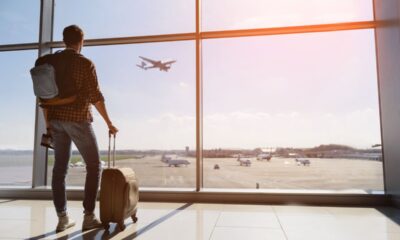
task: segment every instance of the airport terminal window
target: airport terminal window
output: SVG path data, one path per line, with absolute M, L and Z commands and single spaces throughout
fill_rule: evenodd
M 201 73 L 204 86 L 203 106 L 203 155 L 204 187 L 231 189 L 333 190 L 372 193 L 383 189 L 383 176 L 374 34 L 372 29 L 233 38 L 202 39 Z M 194 40 L 187 41 L 84 47 L 83 54 L 95 61 L 102 90 L 106 98 L 109 112 L 120 131 L 117 140 L 117 165 L 131 167 L 137 172 L 141 187 L 162 188 L 193 188 L 196 184 L 196 54 Z M 63 27 L 76 23 L 84 29 L 86 39 L 170 34 L 195 32 L 195 1 L 178 0 L 120 1 L 116 4 L 109 0 L 55 0 L 53 39 L 61 42 Z M 250 1 L 202 0 L 201 31 L 265 28 L 373 21 L 373 0 L 316 0 Z M 6 82 L 0 90 L 0 108 L 4 113 L 0 119 L 0 185 L 31 185 L 35 112 L 31 81 L 28 72 L 37 56 L 37 50 L 23 50 L 16 52 L 0 52 L 0 61 L 7 70 L 0 72 L 0 81 Z M 39 38 L 40 1 L 26 2 L 6 0 L 0 2 L 0 45 L 37 42 Z M 85 171 L 81 158 L 74 149 L 67 181 L 69 186 L 83 186 Z M 106 161 L 107 129 L 99 115 L 94 111 L 94 127 L 97 135 L 102 161 Z M 168 72 L 148 68 L 151 64 L 146 58 L 157 60 L 175 60 Z M 54 156 L 50 151 L 48 173 L 50 181 Z
M 225 39 L 203 40 L 204 117 L 204 187 L 209 188 L 226 188 L 306 190 L 343 190 L 370 193 L 375 190 L 383 190 L 383 176 L 379 111 L 374 33 L 372 30 L 361 30 Z
M 84 47 L 82 53 L 96 64 L 97 72 L 101 89 L 105 97 L 108 110 L 113 122 L 120 129 L 116 141 L 118 166 L 128 166 L 133 168 L 138 176 L 141 187 L 172 188 L 194 188 L 195 184 L 196 139 L 195 110 L 196 105 L 195 90 L 195 48 L 194 41 L 180 41 L 178 42 L 121 45 L 94 47 Z M 85 170 L 80 157 L 75 151 L 72 159 L 67 182 L 69 186 L 83 186 Z M 106 162 L 106 151 L 108 147 L 108 129 L 100 117 L 94 109 L 94 127 L 101 152 L 102 160 Z M 176 63 L 166 64 L 170 68 L 163 71 L 157 68 L 149 68 L 151 64 L 139 56 L 155 60 L 170 61 L 176 60 Z M 50 162 L 48 177 L 51 177 L 52 162 Z
M 38 42 L 39 21 L 40 9 L 40 1 L 7 0 L 2 0 L 0 3 L 0 44 L 11 44 L 33 42 Z
M 202 30 L 209 31 L 254 28 L 263 28 L 293 26 L 310 25 L 363 21 L 373 21 L 373 0 L 278 0 L 242 0 L 238 1 L 224 0 L 202 0 Z
M 0 106 L 1 111 L 0 124 L 0 185 L 21 186 L 30 186 L 32 181 L 32 170 L 34 137 L 35 107 L 35 99 L 32 88 L 32 83 L 30 78 L 29 71 L 37 57 L 37 50 L 32 51 L 0 52 L 0 62 L 2 66 L 0 73 Z
M 62 40 L 62 31 L 64 27 L 73 24 L 78 24 L 85 32 L 85 39 L 98 38 L 121 37 L 144 35 L 153 35 L 190 32 L 195 32 L 195 1 L 179 0 L 172 0 L 168 1 L 160 0 L 133 1 L 131 0 L 121 0 L 117 2 L 109 0 L 56 0 L 55 5 L 55 19 L 54 40 Z M 96 6 L 94 11 L 93 6 Z

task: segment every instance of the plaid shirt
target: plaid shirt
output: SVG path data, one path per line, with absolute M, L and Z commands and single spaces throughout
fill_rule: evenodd
M 78 122 L 86 121 L 91 123 L 93 119 L 91 112 L 91 104 L 94 104 L 100 101 L 104 101 L 104 98 L 99 88 L 95 67 L 93 63 L 82 55 L 77 54 L 71 62 L 71 68 L 72 74 L 71 74 L 73 81 L 75 81 L 78 92 L 77 93 L 77 100 L 72 104 L 67 105 L 63 106 L 56 106 L 48 107 L 48 120 L 54 120 Z M 75 51 L 70 49 L 64 51 Z

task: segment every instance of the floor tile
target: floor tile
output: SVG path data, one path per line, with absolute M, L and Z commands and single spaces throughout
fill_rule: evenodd
M 222 212 L 219 218 L 217 223 L 217 227 L 253 227 L 276 228 L 281 228 L 277 218 L 275 214 L 271 213 L 255 212 Z
M 83 216 L 82 201 L 68 201 L 68 208 L 69 216 L 78 222 L 76 226 L 56 235 L 54 231 L 58 220 L 53 205 L 52 201 L 39 201 L 23 200 L 13 201 L 0 199 L 0 240 L 25 239 L 72 239 L 76 240 L 101 239 L 133 239 L 146 240 L 159 239 L 184 240 L 236 239 L 247 240 L 270 239 L 307 240 L 319 239 L 330 240 L 367 240 L 371 239 L 388 240 L 400 239 L 400 210 L 392 208 L 359 208 L 288 206 L 249 205 L 211 204 L 159 203 L 139 203 L 138 208 L 139 221 L 135 224 L 129 219 L 125 220 L 126 227 L 125 231 L 119 231 L 115 224 L 111 224 L 110 232 L 100 229 L 82 232 L 81 227 Z M 99 215 L 97 206 L 96 214 Z
M 283 231 L 279 229 L 256 228 L 244 228 L 234 227 L 236 228 L 228 227 L 216 227 L 211 237 L 211 240 L 268 240 L 284 240 L 286 239 Z

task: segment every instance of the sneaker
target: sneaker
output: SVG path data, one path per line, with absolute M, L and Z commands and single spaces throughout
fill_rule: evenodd
M 103 226 L 101 222 L 97 219 L 94 213 L 89 213 L 84 215 L 84 219 L 82 225 L 82 230 L 84 231 L 97 228 L 102 228 Z
M 64 213 L 58 216 L 59 220 L 56 229 L 56 233 L 61 232 L 65 230 L 74 226 L 75 226 L 75 221 L 71 219 L 70 219 L 68 215 Z

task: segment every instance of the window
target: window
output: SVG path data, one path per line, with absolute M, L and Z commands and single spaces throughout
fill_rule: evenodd
M 10 0 L 2 0 L 0 3 L 0 44 L 11 44 L 33 42 L 38 42 L 39 37 L 38 35 L 39 27 L 39 23 L 40 5 L 39 1 L 32 1 Z
M 52 31 L 54 41 L 40 46 L 46 52 L 48 47 L 57 47 L 66 26 L 77 23 L 84 30 L 86 39 L 99 39 L 83 49 L 83 54 L 96 64 L 99 81 L 112 120 L 120 130 L 117 137 L 117 165 L 131 167 L 137 173 L 141 187 L 160 188 L 192 188 L 201 185 L 196 179 L 196 153 L 203 150 L 204 187 L 209 189 L 314 190 L 332 190 L 370 193 L 384 189 L 374 33 L 373 0 L 250 0 L 246 1 L 208 0 L 201 1 L 200 32 L 201 50 L 200 65 L 196 66 L 196 1 L 178 0 L 119 1 L 101 0 L 54 0 L 54 25 Z M 5 70 L 0 75 L 4 87 L 0 89 L 0 108 L 3 114 L 0 120 L 0 185 L 31 185 L 35 113 L 33 92 L 29 72 L 37 56 L 37 49 L 30 50 L 39 39 L 40 3 L 48 3 L 46 11 L 50 11 L 52 2 L 4 0 L 0 4 L 0 62 Z M 84 186 L 85 166 L 77 150 L 74 146 L 67 181 L 68 186 Z M 107 127 L 94 109 L 94 125 L 102 160 L 106 166 L 108 142 Z M 345 23 L 335 31 L 324 32 L 323 25 L 317 32 L 283 34 L 275 28 L 297 26 L 319 25 Z M 203 96 L 198 103 L 203 112 L 202 116 L 196 116 L 196 67 L 200 69 Z M 157 70 L 146 58 L 165 61 L 175 60 L 168 72 Z M 165 42 L 133 43 L 131 37 L 159 35 L 156 40 Z M 271 28 L 266 36 L 258 36 L 264 31 L 246 31 L 246 37 L 230 30 L 249 30 L 259 28 Z M 50 151 L 47 177 L 50 184 L 54 157 Z M 196 117 L 202 117 L 203 131 L 196 135 Z M 187 33 L 189 40 L 182 41 L 180 37 L 160 35 Z M 203 141 L 203 149 L 196 149 L 196 136 Z M 350 26 L 352 30 L 338 31 Z
M 82 53 L 95 62 L 101 90 L 105 96 L 107 108 L 113 122 L 120 131 L 117 136 L 116 142 L 117 154 L 117 165 L 130 167 L 134 169 L 140 180 L 140 187 L 194 188 L 195 182 L 195 155 L 196 151 L 195 136 L 196 132 L 195 119 L 195 108 L 196 104 L 195 91 L 195 74 L 194 41 L 181 41 L 177 42 L 125 45 L 120 45 L 84 48 Z M 106 162 L 108 145 L 108 130 L 101 116 L 94 109 L 94 127 L 103 161 Z M 85 173 L 84 169 L 75 163 L 82 161 L 79 155 L 75 155 L 72 159 L 73 164 L 69 170 L 68 185 L 83 185 Z M 175 60 L 168 72 L 152 69 L 145 70 L 140 67 L 143 60 L 139 56 L 161 61 Z M 184 164 L 175 165 L 166 161 L 161 162 L 163 154 L 165 158 L 171 158 L 172 162 L 176 160 L 185 160 Z M 50 165 L 49 170 L 49 176 L 52 168 Z M 152 65 L 147 63 L 146 67 Z
M 0 73 L 0 81 L 2 86 L 0 89 L 0 107 L 1 111 L 0 126 L 0 185 L 26 186 L 30 186 L 32 181 L 32 168 L 33 156 L 34 134 L 35 112 L 35 97 L 33 93 L 32 81 L 29 74 L 29 69 L 32 68 L 37 57 L 37 51 L 20 51 L 16 52 L 0 52 L 0 62 L 2 65 L 2 70 Z
M 367 191 L 383 189 L 382 150 L 371 147 L 380 143 L 380 128 L 374 36 L 374 30 L 356 30 L 352 31 L 282 35 L 273 36 L 210 40 L 203 40 L 204 119 L 204 185 L 208 188 L 237 188 L 343 190 Z M 271 153 L 272 159 L 267 159 Z
M 62 32 L 65 27 L 72 24 L 77 24 L 84 30 L 86 39 L 97 38 L 122 37 L 144 35 L 154 35 L 176 33 L 191 32 L 195 32 L 195 1 L 179 0 L 166 1 L 162 0 L 133 1 L 129 0 L 123 0 L 118 2 L 107 0 L 90 0 L 86 1 L 74 0 L 57 0 L 55 8 L 55 24 L 54 39 L 58 40 L 62 40 Z
M 373 21 L 373 7 L 372 0 L 282 0 L 278 1 L 274 0 L 238 0 L 234 1 L 226 0 L 204 0 L 202 3 L 203 16 L 203 30 L 207 31 L 240 29 L 253 28 L 263 28 L 293 26 L 310 25 L 363 21 Z

